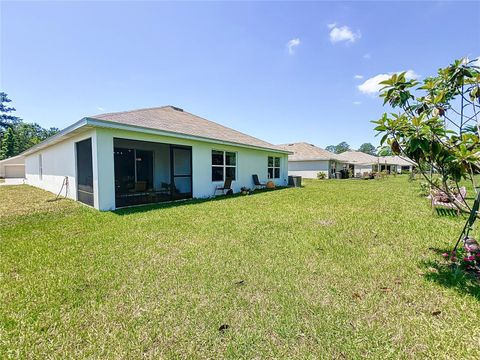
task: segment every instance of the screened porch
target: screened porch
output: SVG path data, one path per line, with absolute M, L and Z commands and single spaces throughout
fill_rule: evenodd
M 116 208 L 143 204 L 164 202 L 192 198 L 192 152 L 191 147 L 169 144 L 114 138 L 115 196 Z

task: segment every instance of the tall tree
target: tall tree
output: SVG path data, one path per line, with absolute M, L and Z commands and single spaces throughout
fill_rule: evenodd
M 325 148 L 327 151 L 335 153 L 336 151 L 336 146 L 334 145 L 330 145 Z
M 20 119 L 17 117 L 10 114 L 15 111 L 17 110 L 13 107 L 8 106 L 8 105 L 11 101 L 6 93 L 2 92 L 0 92 L 0 128 L 6 129 L 7 127 L 17 123 Z
M 349 144 L 345 142 L 342 142 L 336 145 L 330 145 L 325 148 L 326 150 L 334 153 L 339 154 L 346 151 L 350 150 L 350 148 Z
M 376 150 L 375 146 L 370 143 L 364 143 L 359 147 L 358 151 L 371 155 L 376 155 Z
M 15 155 L 15 135 L 12 128 L 10 126 L 6 131 L 3 137 L 2 145 L 0 151 L 0 159 L 4 159 Z
M 350 148 L 349 144 L 345 142 L 340 142 L 342 143 L 337 144 L 335 148 L 335 153 L 339 154 L 347 151 L 351 149 Z

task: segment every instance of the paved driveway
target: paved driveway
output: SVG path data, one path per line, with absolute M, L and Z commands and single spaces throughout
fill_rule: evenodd
M 0 182 L 0 186 L 17 185 L 19 185 L 24 184 L 25 180 L 26 179 L 20 178 L 7 178 L 3 180 L 5 181 L 4 182 Z

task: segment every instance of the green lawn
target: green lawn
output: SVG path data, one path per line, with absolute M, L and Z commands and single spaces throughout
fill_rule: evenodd
M 433 215 L 427 200 L 418 196 L 417 184 L 408 182 L 406 176 L 382 180 L 309 181 L 302 189 L 287 189 L 246 196 L 162 206 L 143 207 L 111 213 L 101 213 L 68 200 L 52 202 L 54 195 L 26 186 L 0 187 L 0 358 L 266 358 L 342 358 L 478 358 L 480 351 L 480 288 L 474 281 L 444 266 L 440 252 L 450 249 L 464 222 L 461 218 Z M 226 323 L 227 329 L 218 331 Z

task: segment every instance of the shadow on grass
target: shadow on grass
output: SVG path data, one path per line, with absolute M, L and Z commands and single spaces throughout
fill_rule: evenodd
M 474 275 L 469 273 L 456 264 L 446 261 L 442 262 L 438 261 L 427 261 L 422 263 L 427 271 L 424 276 L 427 281 L 435 282 L 445 287 L 454 289 L 461 294 L 470 295 L 480 302 L 480 282 Z M 440 249 L 430 249 L 440 253 L 448 252 Z
M 153 203 L 149 204 L 137 205 L 122 208 L 112 211 L 113 214 L 123 216 L 139 213 L 145 212 L 157 209 L 166 209 L 199 204 L 207 202 L 214 202 L 226 200 L 241 197 L 250 196 L 254 196 L 259 194 L 290 189 L 287 187 L 278 187 L 275 189 L 259 189 L 248 195 L 244 195 L 240 193 L 229 195 L 222 195 L 210 198 L 192 199 L 173 201 L 166 202 L 160 203 Z
M 438 208 L 435 208 L 436 215 L 444 217 L 450 217 L 455 218 L 453 217 L 458 217 L 459 215 L 456 209 L 448 208 L 442 208 L 436 207 Z

